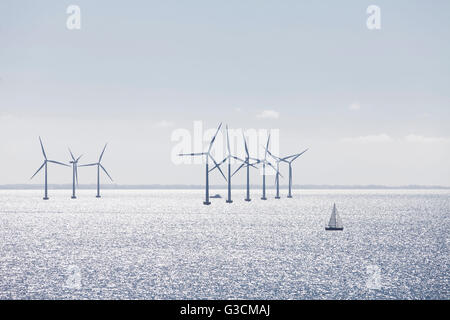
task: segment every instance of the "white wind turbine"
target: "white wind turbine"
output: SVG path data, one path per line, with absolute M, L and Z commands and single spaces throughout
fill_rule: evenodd
M 179 156 L 200 156 L 205 157 L 205 172 L 206 176 L 205 189 L 205 201 L 202 203 L 205 205 L 209 205 L 211 204 L 209 194 L 209 159 L 211 159 L 218 169 L 224 178 L 226 180 L 227 180 L 225 176 L 215 160 L 212 156 L 211 154 L 211 150 L 214 142 L 219 131 L 222 125 L 222 123 L 220 123 L 215 134 L 211 140 L 208 148 L 207 152 L 195 153 L 179 154 Z
M 68 162 L 72 164 L 73 174 L 72 195 L 71 199 L 76 199 L 76 190 L 75 181 L 78 186 L 78 169 L 77 171 L 78 165 L 78 161 L 82 156 L 81 154 L 76 160 L 75 158 L 69 147 L 69 152 L 72 159 L 72 161 Z
M 234 159 L 240 161 L 241 161 L 244 165 L 245 161 L 231 154 L 230 141 L 229 142 L 228 126 L 226 126 L 227 147 L 227 156 L 220 162 L 213 167 L 210 171 L 212 171 L 216 168 L 220 169 L 219 166 L 228 160 L 228 179 L 226 179 L 228 183 L 228 194 L 226 202 L 228 203 L 232 203 L 233 202 L 231 198 L 231 176 L 232 178 L 231 169 L 231 159 Z
M 282 159 L 283 161 L 288 163 L 289 167 L 289 181 L 288 198 L 292 198 L 292 162 L 294 161 L 308 150 L 309 149 L 307 149 L 302 152 L 298 154 L 296 154 L 289 156 L 285 157 Z
M 100 168 L 104 171 L 111 181 L 113 181 L 113 180 L 107 171 L 101 163 L 102 158 L 104 153 L 107 146 L 107 144 L 106 143 L 97 163 L 93 163 L 82 165 L 80 165 L 80 167 L 95 166 L 97 166 L 97 193 L 96 197 L 98 198 L 102 197 L 100 195 Z
M 275 199 L 280 199 L 279 190 L 279 179 L 280 175 L 282 177 L 281 173 L 279 171 L 279 166 L 280 162 L 285 161 L 281 158 L 276 156 L 274 156 L 267 148 L 266 151 L 276 162 L 276 175 L 275 179 L 276 189 L 276 194 Z
M 267 159 L 268 150 L 270 139 L 270 135 L 269 133 L 267 143 L 265 149 L 264 158 L 261 160 L 259 161 L 262 163 L 263 167 L 263 178 L 262 195 L 261 200 L 267 200 L 266 195 L 266 182 L 265 184 L 266 176 L 266 165 L 268 165 L 273 169 L 276 171 L 277 177 L 279 173 L 279 172 Z
M 254 165 L 262 162 L 258 159 L 250 157 L 248 148 L 244 132 L 242 132 L 244 143 L 246 155 L 246 157 L 244 161 L 235 171 L 232 175 L 233 177 L 242 167 L 246 166 L 246 196 L 245 201 L 251 201 L 250 196 L 250 166 L 256 168 L 258 168 Z M 250 163 L 250 160 L 256 161 L 254 163 Z
M 69 167 L 68 165 L 58 161 L 52 160 L 47 159 L 47 158 L 43 145 L 41 138 L 39 137 L 40 144 L 42 152 L 44 157 L 44 161 L 43 163 L 34 174 L 30 179 L 30 180 L 44 167 L 45 167 L 45 171 L 44 190 L 44 200 L 48 200 L 48 185 L 47 180 L 48 162 L 53 163 Z

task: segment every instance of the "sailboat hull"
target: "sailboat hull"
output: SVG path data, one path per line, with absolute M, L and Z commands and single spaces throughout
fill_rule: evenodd
M 330 231 L 341 231 L 345 228 L 341 227 L 325 227 L 325 230 Z

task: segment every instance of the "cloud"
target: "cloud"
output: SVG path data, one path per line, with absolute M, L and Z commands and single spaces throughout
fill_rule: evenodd
M 14 116 L 10 114 L 4 113 L 0 113 L 0 121 L 4 121 L 6 122 L 10 121 L 14 119 Z
M 362 136 L 356 137 L 345 138 L 341 140 L 342 142 L 363 143 L 379 143 L 390 142 L 394 140 L 388 135 L 384 133 L 383 134 L 373 135 Z
M 174 122 L 169 121 L 165 120 L 162 120 L 158 122 L 154 125 L 157 128 L 166 128 L 173 127 L 175 125 Z
M 380 143 L 391 142 L 396 141 L 397 142 L 420 143 L 446 143 L 450 142 L 450 137 L 427 137 L 422 135 L 410 134 L 402 138 L 394 139 L 387 134 L 383 133 L 376 135 L 372 135 L 353 137 L 344 138 L 340 140 L 341 142 L 362 143 Z
M 407 142 L 416 143 L 429 143 L 446 142 L 450 142 L 450 138 L 442 137 L 427 137 L 420 135 L 412 134 L 410 134 L 406 136 L 405 139 Z
M 278 112 L 274 110 L 265 110 L 255 116 L 258 118 L 263 119 L 278 119 L 279 117 L 279 112 Z
M 359 110 L 361 109 L 361 105 L 357 102 L 353 102 L 349 107 L 350 110 Z

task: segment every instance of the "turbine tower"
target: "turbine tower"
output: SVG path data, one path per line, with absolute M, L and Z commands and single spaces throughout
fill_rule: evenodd
M 246 196 L 245 201 L 251 201 L 250 196 L 250 169 L 249 171 L 250 166 L 257 168 L 255 165 L 261 162 L 259 159 L 253 158 L 250 157 L 248 148 L 244 132 L 242 132 L 244 143 L 246 155 L 245 161 L 238 167 L 232 175 L 233 177 L 242 167 L 246 166 L 247 175 L 246 178 Z M 250 159 L 255 161 L 254 163 L 250 163 Z
M 99 198 L 101 197 L 100 192 L 100 168 L 104 171 L 111 181 L 113 182 L 113 180 L 107 171 L 101 163 L 102 158 L 104 153 L 107 146 L 107 143 L 106 143 L 101 154 L 97 163 L 86 164 L 84 165 L 80 165 L 80 167 L 95 166 L 97 166 L 97 193 L 96 197 Z
M 76 199 L 76 191 L 75 180 L 77 185 L 78 185 L 78 174 L 77 170 L 78 166 L 78 161 L 82 156 L 81 154 L 76 160 L 75 158 L 69 147 L 69 152 L 72 159 L 72 161 L 68 162 L 72 164 L 73 173 L 72 196 L 71 198 L 74 199 Z
M 212 156 L 211 154 L 211 150 L 214 142 L 219 131 L 222 125 L 222 123 L 220 123 L 215 134 L 211 140 L 207 152 L 196 153 L 180 154 L 178 155 L 181 156 L 204 156 L 206 165 L 205 166 L 206 181 L 205 184 L 205 201 L 202 203 L 205 205 L 210 205 L 211 203 L 209 200 L 209 159 L 211 159 L 218 169 L 224 178 L 226 180 L 227 180 L 225 176 L 215 160 Z
M 44 190 L 44 200 L 48 200 L 48 186 L 47 181 L 48 181 L 47 177 L 48 167 L 48 162 L 53 163 L 69 167 L 68 165 L 58 161 L 52 160 L 47 159 L 47 158 L 43 145 L 41 138 L 39 137 L 40 144 L 42 152 L 44 157 L 44 161 L 43 163 L 34 174 L 30 179 L 30 180 L 34 178 L 39 171 L 44 167 L 45 167 L 45 171 Z
M 241 163 L 245 163 L 245 161 L 231 154 L 230 144 L 228 130 L 228 126 L 226 126 L 227 146 L 227 156 L 220 162 L 210 170 L 210 172 L 217 168 L 226 161 L 228 160 L 228 179 L 226 179 L 228 182 L 228 196 L 226 202 L 227 203 L 231 203 L 233 202 L 231 198 L 231 176 L 232 178 L 231 169 L 231 159 L 233 159 L 243 162 Z
M 301 153 L 289 156 L 283 158 L 283 161 L 288 163 L 289 165 L 289 185 L 288 194 L 287 198 L 292 198 L 292 190 L 291 192 L 292 186 L 292 162 L 294 161 L 308 150 L 309 149 L 307 149 L 302 152 Z
M 266 165 L 268 165 L 271 167 L 278 173 L 278 171 L 267 159 L 267 155 L 270 139 L 270 134 L 269 134 L 265 150 L 264 159 L 259 161 L 262 162 L 263 166 L 263 178 L 262 195 L 261 200 L 267 200 L 266 195 L 266 182 L 265 184 L 266 178 Z
M 275 199 L 280 199 L 279 190 L 279 179 L 280 175 L 282 177 L 281 173 L 279 171 L 279 166 L 280 162 L 285 161 L 281 158 L 276 156 L 274 156 L 267 148 L 266 151 L 276 162 L 276 175 L 275 179 L 276 189 L 276 194 Z

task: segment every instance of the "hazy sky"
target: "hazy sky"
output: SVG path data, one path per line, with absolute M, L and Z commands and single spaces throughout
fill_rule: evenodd
M 42 136 L 49 158 L 61 161 L 69 161 L 68 145 L 87 162 L 95 162 L 104 143 L 110 142 L 103 162 L 118 184 L 202 184 L 204 179 L 202 165 L 174 165 L 170 155 L 176 143 L 170 139 L 173 131 L 182 128 L 193 131 L 194 121 L 202 121 L 205 129 L 213 129 L 221 120 L 232 128 L 279 129 L 279 151 L 283 155 L 311 148 L 294 166 L 294 184 L 431 184 L 450 185 L 450 1 L 269 1 L 261 0 L 211 1 L 41 1 L 1 0 L 0 8 L 0 184 L 19 183 L 42 183 L 42 175 L 30 182 L 29 178 L 43 161 L 37 136 Z M 81 7 L 81 30 L 68 30 L 66 9 L 71 3 Z M 373 3 L 381 8 L 381 30 L 368 30 L 366 8 Z M 51 167 L 49 173 L 50 183 L 71 183 L 71 169 Z M 94 183 L 95 169 L 80 170 L 80 183 Z M 218 174 L 213 174 L 212 183 L 223 183 Z M 261 178 L 254 171 L 252 180 L 258 184 Z M 235 182 L 244 182 L 241 174 Z

